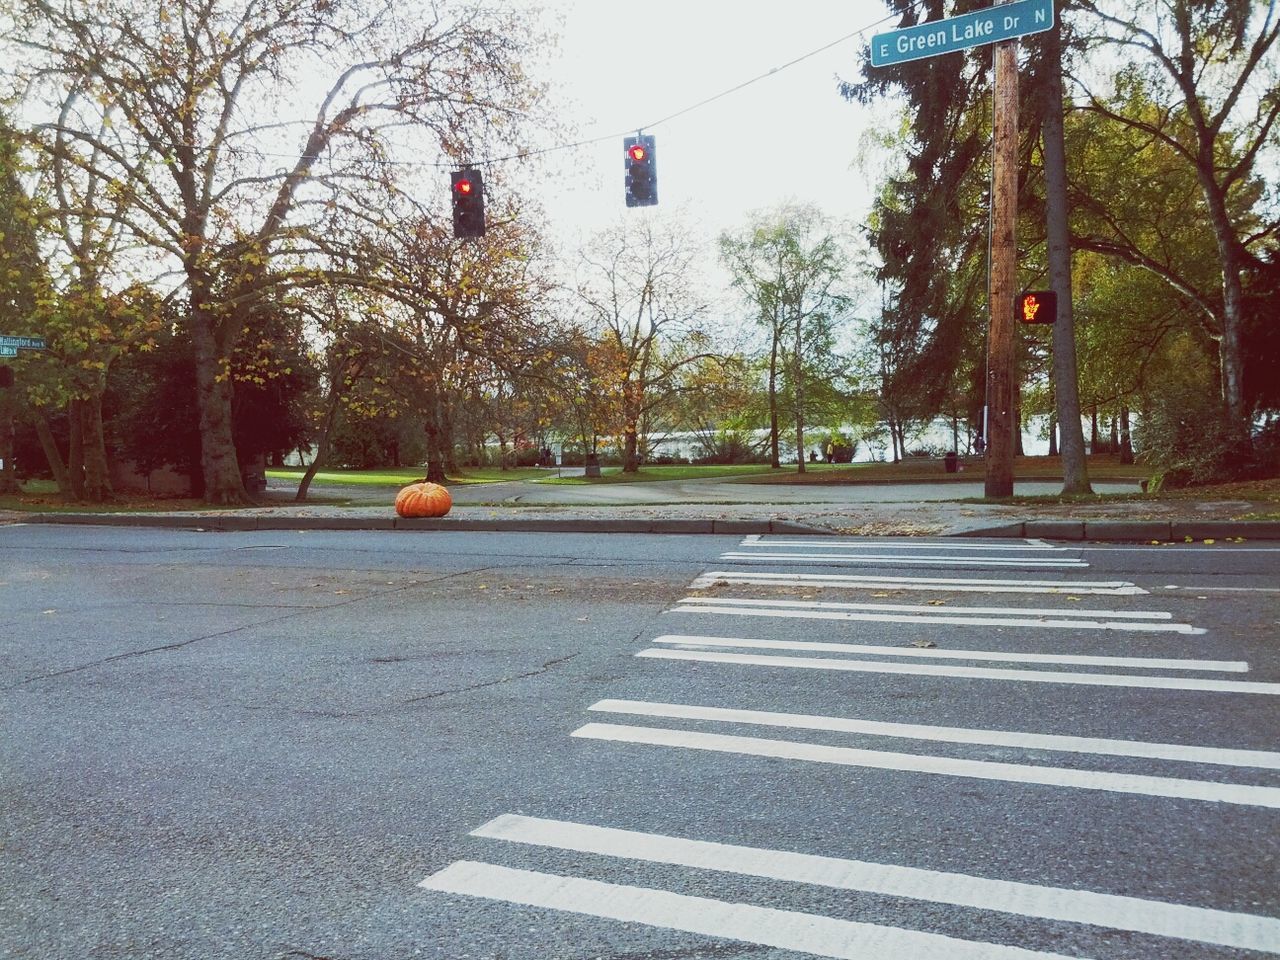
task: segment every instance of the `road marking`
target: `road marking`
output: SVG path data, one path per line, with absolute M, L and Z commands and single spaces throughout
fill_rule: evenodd
M 509 814 L 500 816 L 472 831 L 471 836 L 607 856 L 925 901 L 1055 921 L 1075 923 L 1270 953 L 1280 953 L 1280 920 L 1146 899 L 1001 880 L 917 868 L 719 843 Z
M 837 604 L 820 605 L 796 601 L 742 600 L 715 598 L 685 598 L 678 602 L 683 605 L 664 612 L 669 613 L 693 613 L 856 622 L 869 622 L 1039 628 L 1103 630 L 1141 632 L 1160 632 L 1194 635 L 1205 634 L 1205 629 L 1182 623 L 1144 623 L 1067 619 L 963 616 L 938 613 L 926 614 L 898 614 L 849 611 L 829 608 L 842 606 Z
M 1050 559 L 1020 558 L 996 558 L 894 555 L 844 554 L 737 553 L 728 552 L 721 555 L 720 559 L 727 561 L 787 561 L 795 563 L 874 563 L 899 562 L 910 565 L 924 564 L 961 567 L 1004 566 L 1013 566 L 1025 568 L 1085 568 L 1089 566 L 1087 562 L 1078 558 Z
M 802 586 L 905 590 L 926 590 L 943 592 L 1026 593 L 1100 595 L 1146 595 L 1148 591 L 1128 581 L 1107 581 L 1103 582 L 961 578 L 898 577 L 869 575 L 782 573 L 758 571 L 744 573 L 725 571 L 710 571 L 699 576 L 690 584 L 690 589 L 705 589 L 722 584 Z
M 946 678 L 1010 680 L 1016 681 L 1243 694 L 1280 695 L 1280 683 L 1154 676 L 1044 671 L 944 665 L 739 654 L 714 651 L 693 651 L 652 648 L 637 652 L 636 657 L 699 662 L 853 672 L 913 675 Z
M 892 603 L 855 603 L 761 599 L 691 597 L 677 602 L 690 604 L 713 603 L 727 605 L 760 606 L 885 612 L 938 613 L 941 609 L 971 615 L 1037 617 L 1110 617 L 1139 620 L 1172 620 L 1172 613 L 1163 611 L 1122 611 L 1079 608 L 980 607 L 927 605 Z
M 1087 545 L 1082 545 L 1076 549 L 1102 550 L 1116 552 L 1150 551 L 1161 549 L 1180 552 L 1231 552 L 1274 553 L 1280 552 L 1280 548 L 1270 547 L 1241 547 L 1220 545 L 1202 546 L 1186 544 L 1181 541 L 1171 541 L 1137 546 L 1128 546 L 1109 544 L 1092 543 Z
M 1110 792 L 1280 809 L 1280 788 L 1202 780 L 1163 777 L 901 753 L 771 739 L 606 723 L 589 723 L 572 732 L 572 737 L 794 760 L 915 773 L 923 773 L 1004 782 L 1098 790 Z
M 983 745 L 1113 756 L 1119 756 L 1265 769 L 1280 769 L 1280 753 L 1176 744 L 1026 733 L 1022 732 L 907 724 L 821 716 L 640 701 L 604 699 L 588 708 L 593 711 L 643 716 L 748 724 L 810 730 L 871 735 L 950 743 Z
M 865 960 L 869 957 L 909 957 L 913 960 L 1069 960 L 1063 955 L 966 940 L 936 934 L 675 893 L 667 891 L 504 867 L 471 861 L 458 861 L 418 883 L 420 888 L 657 927 L 845 960 Z
M 814 641 L 786 641 L 694 635 L 665 635 L 654 638 L 653 643 L 839 653 L 855 653 L 874 656 L 985 661 L 1168 670 L 1195 670 L 1243 673 L 1249 671 L 1249 663 L 1242 661 L 1226 661 L 1073 655 L 1035 654 L 1012 652 L 963 650 Z
M 1070 549 L 1078 550 L 1082 547 L 1067 547 L 1028 542 L 1007 544 L 991 543 L 956 542 L 942 540 L 929 540 L 913 542 L 904 542 L 897 540 L 874 540 L 800 539 L 771 539 L 766 541 L 743 541 L 739 546 L 766 548 L 788 546 L 799 546 L 819 548 L 846 548 L 851 547 L 890 548 L 910 550 L 938 549 L 945 550 L 1022 551 L 1043 551 L 1064 552 Z
M 1280 588 L 1227 587 L 1223 586 L 1191 586 L 1167 585 L 1162 589 L 1169 590 L 1182 590 L 1198 592 L 1249 592 L 1272 593 L 1280 593 Z

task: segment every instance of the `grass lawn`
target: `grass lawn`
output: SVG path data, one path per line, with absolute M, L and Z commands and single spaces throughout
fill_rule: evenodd
M 337 469 L 317 471 L 312 483 L 347 485 L 400 487 L 423 480 L 425 468 L 421 466 L 372 470 L 357 470 Z M 449 485 L 494 482 L 529 479 L 547 475 L 547 470 L 536 468 L 514 468 L 503 471 L 495 467 L 466 470 L 457 475 L 448 476 Z M 267 476 L 298 482 L 305 472 L 304 468 L 269 468 Z
M 562 477 L 551 477 L 542 482 L 561 485 L 584 485 L 668 481 L 715 478 L 733 478 L 770 473 L 770 466 L 761 464 L 740 465 L 648 465 L 631 474 L 624 474 L 620 467 L 604 467 L 600 478 L 587 478 L 582 476 Z

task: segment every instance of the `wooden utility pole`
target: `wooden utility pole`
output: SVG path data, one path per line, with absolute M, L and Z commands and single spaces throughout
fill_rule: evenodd
M 985 496 L 989 498 L 1010 497 L 1013 492 L 1014 431 L 1019 429 L 1014 410 L 1014 367 L 1016 267 L 1018 104 L 1017 39 L 997 43 L 994 49 L 993 166 L 991 212 L 988 369 L 987 374 L 987 416 Z

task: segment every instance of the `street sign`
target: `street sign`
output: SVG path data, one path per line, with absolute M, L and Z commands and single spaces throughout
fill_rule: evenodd
M 14 336 L 0 335 L 0 356 L 16 356 L 16 350 L 20 349 L 37 350 L 42 350 L 46 348 L 46 342 L 43 337 L 25 336 Z
M 1017 0 L 972 13 L 922 24 L 873 36 L 871 43 L 871 60 L 874 67 L 882 67 L 958 51 L 975 46 L 997 42 L 1053 29 L 1054 23 L 1054 0 Z

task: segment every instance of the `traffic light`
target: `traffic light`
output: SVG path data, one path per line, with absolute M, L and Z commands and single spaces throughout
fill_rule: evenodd
M 1018 298 L 1017 319 L 1021 322 L 1027 324 L 1054 324 L 1057 314 L 1057 296 L 1055 291 L 1026 291 Z
M 479 170 L 469 168 L 451 172 L 452 213 L 454 235 L 458 238 L 479 238 L 485 234 L 484 193 L 482 176 Z
M 655 138 L 650 134 L 624 138 L 624 155 L 626 202 L 627 207 L 651 205 L 657 205 L 656 165 Z

